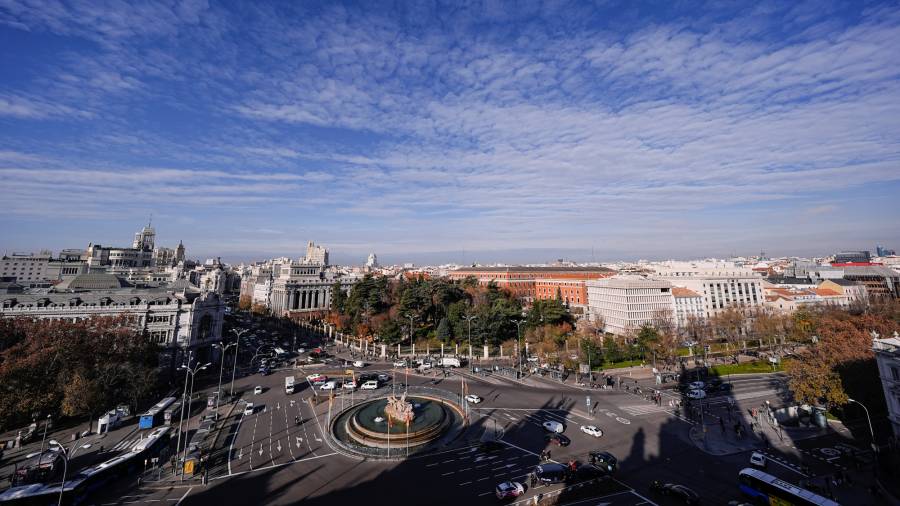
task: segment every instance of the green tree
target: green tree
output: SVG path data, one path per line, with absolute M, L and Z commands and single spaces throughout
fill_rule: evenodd
M 445 343 L 448 343 L 452 341 L 452 332 L 450 324 L 448 318 L 442 318 L 437 328 L 436 333 L 436 338 Z
M 331 302 L 330 306 L 331 310 L 340 313 L 344 312 L 347 300 L 347 296 L 343 289 L 342 289 L 340 281 L 335 281 L 331 288 Z

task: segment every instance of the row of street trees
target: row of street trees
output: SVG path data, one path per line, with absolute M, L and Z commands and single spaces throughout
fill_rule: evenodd
M 138 406 L 155 394 L 159 384 L 158 371 L 159 348 L 142 334 L 135 331 L 126 318 L 104 318 L 96 317 L 75 322 L 25 319 L 0 319 L 0 431 L 24 424 L 39 416 L 87 417 L 92 420 L 105 411 L 122 403 Z
M 517 338 L 519 331 L 528 332 L 540 328 L 558 328 L 567 333 L 572 330 L 573 318 L 563 303 L 558 299 L 537 301 L 524 314 L 522 304 L 511 294 L 492 283 L 481 287 L 474 277 L 458 282 L 441 278 L 435 279 L 416 278 L 395 280 L 367 275 L 352 286 L 349 294 L 345 295 L 336 284 L 332 292 L 332 312 L 328 319 L 343 331 L 351 331 L 360 336 L 376 336 L 382 342 L 390 344 L 426 339 L 432 339 L 447 343 L 467 343 L 471 334 L 472 345 L 488 344 L 494 346 Z

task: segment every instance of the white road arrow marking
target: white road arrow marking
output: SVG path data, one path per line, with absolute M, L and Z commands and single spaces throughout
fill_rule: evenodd
M 276 447 L 278 452 L 281 452 L 282 450 L 282 446 L 280 440 L 278 440 L 277 447 Z
M 322 438 L 321 440 L 318 436 L 315 436 L 316 441 L 318 442 L 322 442 Z
M 299 449 L 301 446 L 302 441 L 303 441 L 301 437 L 296 437 L 296 445 Z
M 239 451 L 238 458 L 239 460 L 242 459 L 242 450 L 244 449 L 240 448 Z
M 263 449 L 262 443 L 259 448 L 258 453 L 260 456 L 262 455 L 264 450 Z
M 290 406 L 293 407 L 295 402 L 294 400 L 290 400 Z
M 277 403 L 276 408 L 276 409 L 280 409 L 280 403 L 281 402 Z

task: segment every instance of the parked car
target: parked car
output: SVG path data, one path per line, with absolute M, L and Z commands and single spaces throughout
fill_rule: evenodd
M 251 403 L 247 402 L 244 408 L 243 414 L 246 416 L 252 415 L 254 413 L 255 407 L 253 403 Z
M 366 366 L 365 362 L 358 360 L 353 362 L 353 366 L 358 368 L 362 368 Z
M 541 483 L 548 484 L 561 483 L 569 476 L 569 468 L 563 464 L 553 463 L 546 463 L 540 465 L 535 468 L 534 473 L 535 478 Z
M 576 477 L 579 481 L 601 478 L 612 474 L 606 469 L 594 464 L 583 464 L 578 466 L 575 473 Z
M 263 387 L 261 386 L 256 386 L 254 389 L 254 393 L 255 395 L 262 394 L 263 392 Z
M 683 485 L 670 483 L 663 484 L 658 481 L 652 482 L 650 487 L 653 492 L 676 498 L 689 505 L 699 504 L 700 496 L 693 490 Z
M 689 384 L 689 390 L 703 390 L 706 384 L 704 381 L 694 381 Z
M 393 367 L 398 368 L 402 368 L 407 367 L 407 365 L 406 361 L 400 360 L 393 362 Z
M 759 452 L 753 452 L 750 457 L 750 464 L 755 467 L 762 469 L 766 468 L 767 461 L 765 455 Z
M 617 458 L 609 452 L 603 451 L 591 451 L 589 454 L 589 462 L 594 465 L 604 468 L 611 474 L 617 470 Z
M 361 387 L 361 389 L 366 390 L 374 390 L 378 388 L 378 382 L 374 380 L 371 380 L 364 382 Z
M 334 390 L 337 386 L 337 382 L 333 380 L 329 381 L 327 381 L 322 384 L 319 388 L 321 389 L 319 390 Z
M 387 374 L 382 373 L 377 375 L 377 379 L 378 381 L 383 383 L 388 381 L 390 380 L 390 376 Z
M 311 374 L 306 377 L 307 380 L 311 383 L 315 385 L 316 383 L 323 382 L 327 381 L 327 376 L 326 376 L 322 374 Z
M 558 433 L 553 433 L 551 434 L 547 434 L 546 438 L 549 443 L 552 443 L 562 447 L 568 446 L 572 441 L 566 436 L 562 434 Z
M 686 393 L 687 397 L 691 399 L 704 399 L 707 395 L 705 391 L 703 390 L 691 390 Z
M 586 426 L 581 426 L 580 429 L 584 433 L 594 437 L 600 437 L 604 434 L 601 429 L 593 425 L 588 425 Z
M 357 386 L 356 382 L 352 380 L 348 380 L 343 382 L 342 388 L 347 390 L 351 390 L 356 388 Z
M 433 368 L 433 364 L 430 362 L 423 362 L 419 367 L 419 369 L 424 371 L 425 370 L 431 369 Z
M 495 494 L 498 499 L 502 500 L 519 497 L 524 494 L 524 488 L 521 483 L 510 481 L 504 482 L 497 485 L 495 490 Z
M 565 429 L 564 425 L 562 423 L 555 421 L 545 421 L 542 425 L 545 430 L 552 432 L 559 433 L 563 433 Z
M 467 394 L 465 398 L 466 401 L 473 404 L 477 404 L 481 402 L 482 402 L 482 398 L 474 394 Z

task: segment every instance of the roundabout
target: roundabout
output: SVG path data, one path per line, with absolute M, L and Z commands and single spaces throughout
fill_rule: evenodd
M 413 453 L 419 453 L 451 443 L 465 428 L 463 411 L 456 401 L 455 395 L 434 389 L 430 392 L 410 389 L 411 391 L 400 396 L 384 395 L 362 401 L 334 415 L 329 427 L 332 440 L 343 450 L 361 457 L 391 459 L 404 457 Z

